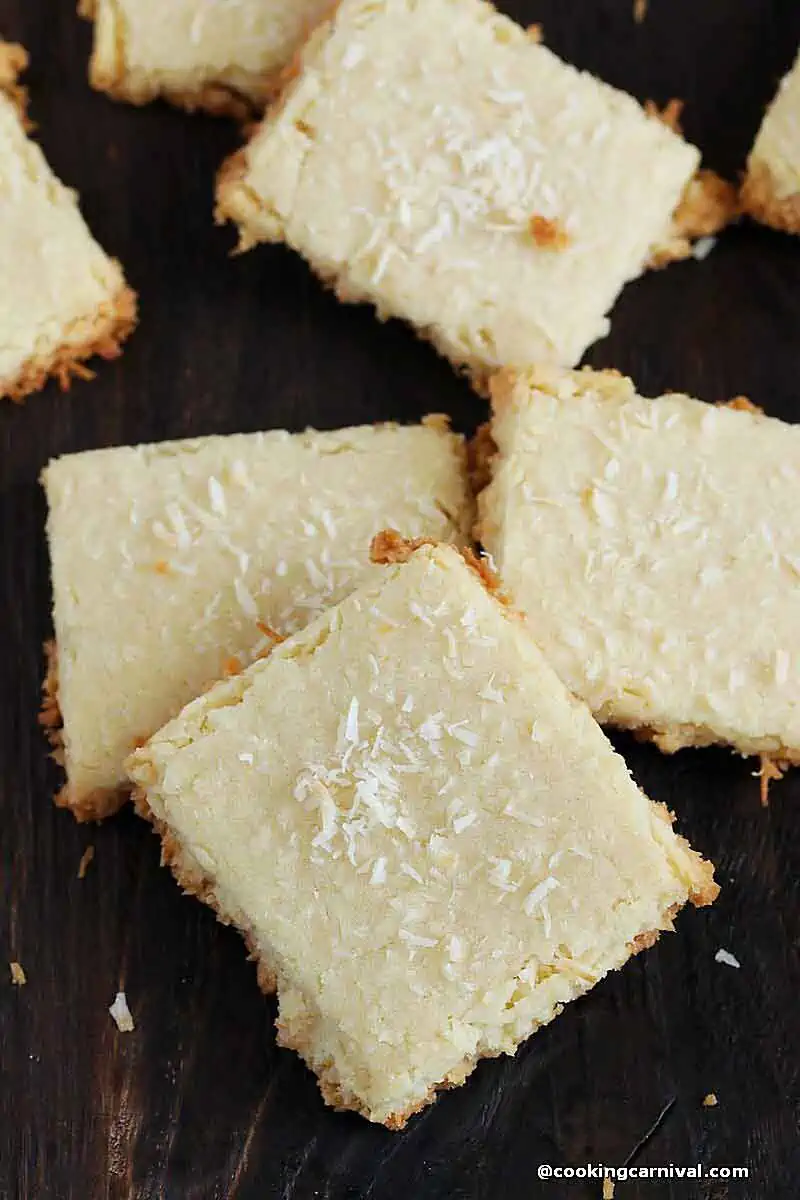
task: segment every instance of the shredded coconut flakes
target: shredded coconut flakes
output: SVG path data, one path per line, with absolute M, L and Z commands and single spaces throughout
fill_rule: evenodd
M 739 969 L 741 966 L 740 962 L 729 952 L 723 948 L 719 948 L 715 955 L 715 961 L 720 964 Z
M 548 876 L 529 893 L 524 902 L 523 908 L 527 916 L 532 916 L 537 907 L 542 906 L 544 901 L 550 892 L 560 886 L 559 881 L 552 876 Z
M 135 1027 L 133 1018 L 128 1005 L 126 995 L 124 991 L 118 991 L 114 1000 L 109 1009 L 109 1012 L 116 1024 L 119 1031 L 122 1033 L 132 1032 Z

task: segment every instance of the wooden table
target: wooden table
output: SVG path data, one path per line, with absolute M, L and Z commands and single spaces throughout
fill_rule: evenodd
M 30 48 L 32 112 L 45 153 L 60 176 L 80 191 L 88 220 L 102 244 L 121 258 L 141 299 L 141 324 L 122 358 L 64 396 L 52 385 L 25 405 L 0 410 L 0 616 L 4 663 L 0 685 L 0 964 L 18 958 L 28 975 L 27 987 L 0 986 L 0 1196 L 23 1200 L 121 1198 L 284 1200 L 506 1200 L 601 1196 L 600 1182 L 538 1182 L 537 1165 L 622 1164 L 666 1108 L 662 1123 L 635 1155 L 636 1164 L 748 1165 L 748 1183 L 618 1183 L 617 1196 L 680 1200 L 796 1197 L 800 1192 L 798 1137 L 800 837 L 800 771 L 772 788 L 768 809 L 761 808 L 753 765 L 723 751 L 685 752 L 671 759 L 622 737 L 615 739 L 645 790 L 677 811 L 679 828 L 716 863 L 723 894 L 713 909 L 683 915 L 679 931 L 605 981 L 511 1058 L 482 1063 L 471 1080 L 397 1134 L 324 1108 L 312 1076 L 292 1053 L 275 1049 L 274 1003 L 261 998 L 238 937 L 178 890 L 160 864 L 157 840 L 130 812 L 99 827 L 80 827 L 49 803 L 58 778 L 36 725 L 43 640 L 49 632 L 49 585 L 39 470 L 51 455 L 127 442 L 275 427 L 332 426 L 448 410 L 459 428 L 472 431 L 485 406 L 436 354 L 398 323 L 378 324 L 367 309 L 340 307 L 291 253 L 268 248 L 231 260 L 232 233 L 211 224 L 213 172 L 239 138 L 233 125 L 154 106 L 137 111 L 93 94 L 84 79 L 91 34 L 66 0 L 0 0 L 0 32 Z M 632 373 L 646 394 L 672 386 L 714 401 L 744 392 L 774 415 L 800 420 L 800 241 L 745 225 L 725 235 L 706 261 L 678 265 L 629 285 L 614 311 L 611 335 L 588 358 Z M 632 0 L 519 0 L 508 7 L 525 23 L 540 19 L 556 52 L 645 99 L 686 98 L 685 129 L 715 169 L 739 171 L 765 105 L 800 41 L 798 0 L 652 0 L 642 26 L 632 20 Z M 136 1020 L 135 1034 L 120 1036 L 106 1011 L 118 987 L 124 987 Z M 739 971 L 713 961 L 722 946 L 742 962 Z M 84 881 L 75 875 L 88 845 L 97 852 Z M 701 1106 L 709 1091 L 720 1099 L 715 1109 Z

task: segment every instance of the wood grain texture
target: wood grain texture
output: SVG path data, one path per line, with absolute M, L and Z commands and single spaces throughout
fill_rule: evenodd
M 0 410 L 0 618 L 5 659 L 0 681 L 0 962 L 20 960 L 29 980 L 22 989 L 0 980 L 0 1197 L 18 1200 L 484 1200 L 600 1196 L 600 1183 L 540 1183 L 536 1165 L 622 1164 L 668 1101 L 673 1106 L 636 1162 L 750 1166 L 748 1183 L 627 1183 L 616 1195 L 646 1200 L 775 1200 L 799 1195 L 800 771 L 773 787 L 769 809 L 761 809 L 752 765 L 721 751 L 685 752 L 669 760 L 624 738 L 615 739 L 645 789 L 678 812 L 680 830 L 717 863 L 723 894 L 713 909 L 682 916 L 679 930 L 579 1001 L 511 1058 L 483 1063 L 470 1081 L 396 1135 L 324 1109 L 313 1078 L 294 1055 L 274 1046 L 274 1004 L 261 998 L 238 937 L 178 891 L 158 862 L 157 840 L 130 812 L 98 828 L 80 828 L 49 804 L 56 779 L 36 724 L 42 641 L 49 631 L 49 591 L 38 471 L 54 454 L 126 442 L 314 423 L 321 427 L 448 410 L 460 429 L 473 429 L 485 407 L 434 353 L 397 322 L 379 326 L 368 310 L 339 307 L 296 257 L 275 248 L 230 260 L 233 233 L 211 225 L 212 174 L 238 140 L 233 126 L 155 106 L 137 112 L 91 93 L 84 79 L 90 36 L 67 0 L 0 0 L 0 33 L 30 48 L 32 112 L 43 147 L 59 175 L 81 191 L 85 212 L 101 243 L 120 257 L 141 297 L 142 323 L 122 358 L 65 397 L 53 386 L 23 407 Z M 674 386 L 716 401 L 743 391 L 770 413 L 800 421 L 800 241 L 745 225 L 726 235 L 705 263 L 684 263 L 630 285 L 615 309 L 611 336 L 591 351 L 590 362 L 631 371 L 646 394 Z M 651 0 L 644 24 L 634 25 L 631 0 L 516 0 L 507 8 L 523 22 L 543 21 L 548 43 L 565 57 L 644 98 L 685 97 L 685 127 L 712 167 L 738 172 L 764 107 L 800 41 L 800 9 L 795 0 Z M 118 987 L 126 988 L 136 1033 L 119 1036 L 106 1011 Z M 739 972 L 713 962 L 720 945 L 741 960 Z M 84 880 L 75 877 L 88 844 L 97 850 Z M 716 1109 L 700 1105 L 710 1090 L 720 1098 Z

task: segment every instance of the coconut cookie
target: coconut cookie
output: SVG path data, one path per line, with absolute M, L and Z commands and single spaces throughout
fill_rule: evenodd
M 128 761 L 139 809 L 158 829 L 176 878 L 244 932 L 264 986 L 279 989 L 278 1041 L 297 1050 L 317 1074 L 326 1101 L 397 1129 L 441 1088 L 463 1083 L 480 1057 L 514 1053 L 521 1041 L 637 950 L 651 944 L 687 900 L 704 905 L 717 895 L 711 867 L 672 832 L 670 814 L 644 797 L 584 705 L 571 696 L 541 654 L 523 621 L 496 599 L 476 565 L 450 547 L 410 544 L 388 534 L 375 541 L 381 557 L 400 560 L 243 673 L 192 703 Z
M 479 535 L 518 604 L 527 613 L 539 645 L 567 685 L 587 702 L 599 721 L 648 733 L 667 752 L 684 746 L 728 743 L 742 753 L 800 762 L 800 531 L 796 520 L 800 464 L 800 429 L 765 416 L 741 399 L 727 408 L 672 393 L 651 401 L 638 395 L 631 381 L 611 371 L 562 372 L 544 369 L 493 380 L 491 481 L 479 498 Z
M 133 104 L 144 104 L 160 96 L 190 110 L 199 109 L 243 118 L 261 110 L 275 89 L 280 74 L 309 30 L 330 7 L 330 0 L 167 0 L 81 0 L 79 11 L 94 21 L 94 44 L 90 67 L 90 81 L 96 89 Z
M 238 223 L 243 248 L 260 241 L 285 241 L 299 251 L 344 300 L 371 302 L 381 315 L 406 318 L 458 366 L 467 367 L 479 385 L 492 367 L 554 361 L 571 364 L 609 328 L 606 315 L 625 282 L 640 274 L 649 259 L 674 238 L 673 215 L 698 164 L 699 153 L 631 98 L 565 63 L 482 0 L 346 0 L 306 44 L 292 80 L 249 144 L 223 167 L 218 187 L 218 218 Z
M 81 216 L 75 195 L 55 177 L 38 146 L 26 135 L 25 94 L 17 81 L 28 60 L 22 47 L 0 42 L 0 396 L 18 400 L 41 388 L 51 374 L 66 387 L 73 376 L 85 377 L 91 374 L 82 363 L 96 354 L 109 359 L 118 355 L 120 344 L 134 327 L 136 318 L 135 294 L 127 287 L 120 266 L 96 244 Z
M 800 56 L 784 79 L 777 95 L 768 109 L 748 159 L 747 170 L 742 190 L 744 208 L 758 220 L 775 228 L 792 233 L 800 233 Z
M 380 426 L 293 435 L 282 431 L 119 448 L 65 456 L 51 463 L 42 476 L 48 497 L 57 662 L 53 652 L 42 720 L 53 728 L 68 779 L 57 800 L 81 819 L 99 818 L 120 807 L 124 757 L 212 682 L 239 669 L 281 635 L 296 629 L 379 569 L 368 560 L 369 539 L 390 520 L 417 534 L 464 543 L 473 520 L 462 440 L 436 421 L 427 426 Z

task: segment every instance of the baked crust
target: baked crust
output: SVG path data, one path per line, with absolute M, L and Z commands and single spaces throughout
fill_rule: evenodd
M 760 798 L 762 807 L 769 807 L 769 788 L 771 783 L 780 780 L 792 763 L 765 755 L 760 756 L 760 768 L 758 773 L 760 781 Z
M 28 94 L 26 89 L 18 83 L 18 79 L 28 66 L 29 57 L 24 47 L 18 44 L 0 41 L 0 93 L 10 100 L 16 109 L 24 128 L 29 131 L 32 127 L 27 115 Z
M 469 479 L 476 498 L 491 481 L 493 459 L 497 452 L 497 447 L 492 436 L 490 422 L 485 422 L 479 427 L 467 446 Z
M 738 219 L 743 209 L 735 186 L 710 169 L 701 168 L 690 181 L 673 216 L 670 230 L 663 242 L 653 247 L 648 265 L 655 270 L 691 256 L 693 244 L 697 239 L 716 235 L 724 228 Z
M 92 62 L 89 78 L 92 87 L 116 101 L 142 107 L 158 99 L 163 99 L 189 113 L 202 112 L 212 116 L 231 118 L 242 123 L 247 123 L 258 117 L 280 86 L 280 73 L 258 80 L 258 99 L 222 82 L 208 82 L 197 88 L 175 88 L 163 85 L 134 88 L 129 85 L 125 76 L 108 71 Z
M 750 160 L 740 193 L 741 209 L 756 220 L 777 230 L 800 235 L 800 191 L 787 195 L 781 195 L 772 172 L 765 162 L 758 160 Z
M 800 765 L 800 747 L 788 748 L 774 738 L 766 738 L 736 743 L 724 739 L 707 727 L 698 725 L 679 725 L 667 728 L 656 728 L 646 725 L 625 724 L 609 720 L 601 713 L 596 716 L 601 725 L 628 731 L 638 740 L 655 744 L 662 753 L 673 754 L 683 749 L 722 746 L 732 748 L 744 757 L 755 757 L 786 765 Z
M 370 545 L 370 558 L 372 562 L 382 565 L 402 564 L 407 562 L 416 550 L 426 546 L 433 546 L 437 544 L 435 540 L 423 538 L 406 539 L 397 530 L 387 529 L 376 534 Z
M 406 563 L 416 550 L 425 546 L 435 546 L 443 544 L 427 538 L 407 539 L 395 530 L 384 530 L 375 535 L 370 545 L 370 557 L 372 562 L 382 565 Z M 510 607 L 510 601 L 504 592 L 499 577 L 491 568 L 485 558 L 479 557 L 470 547 L 460 548 L 450 546 L 461 556 L 468 567 L 478 576 L 486 590 L 504 607 Z M 514 616 L 522 616 L 515 612 Z
M 194 859 L 184 851 L 179 841 L 164 822 L 157 818 L 148 805 L 144 791 L 134 787 L 131 796 L 136 812 L 151 824 L 161 840 L 161 865 L 168 866 L 185 894 L 194 896 L 213 910 L 219 922 L 225 925 L 235 925 L 245 942 L 250 960 L 256 963 L 258 987 L 268 996 L 277 990 L 277 980 L 274 972 L 258 953 L 252 931 L 235 922 L 221 907 L 214 892 L 214 882 L 204 874 Z
M 44 731 L 51 748 L 51 757 L 60 767 L 64 768 L 63 722 L 58 698 L 59 690 L 58 646 L 53 638 L 44 643 L 46 666 L 45 676 L 42 683 L 42 700 L 38 720 Z M 76 795 L 68 782 L 54 796 L 55 806 L 68 809 L 79 823 L 102 820 L 118 811 L 126 801 L 130 789 L 95 789 L 86 794 Z
M 161 863 L 169 868 L 184 893 L 196 897 L 212 909 L 220 923 L 235 927 L 244 939 L 250 961 L 255 962 L 258 986 L 265 995 L 280 993 L 281 982 L 277 967 L 259 948 L 252 929 L 222 907 L 216 894 L 214 881 L 206 875 L 165 822 L 152 813 L 144 789 L 134 787 L 132 795 L 136 813 L 151 824 L 161 841 Z M 439 1092 L 460 1086 L 482 1058 L 499 1057 L 501 1052 L 483 1052 L 467 1057 L 440 1082 L 429 1088 L 425 1096 L 405 1109 L 391 1114 L 381 1122 L 348 1090 L 344 1090 L 333 1059 L 313 1062 L 312 1040 L 304 1023 L 292 1029 L 278 1017 L 275 1022 L 278 1044 L 299 1054 L 316 1075 L 321 1094 L 328 1105 L 337 1111 L 353 1111 L 394 1131 L 402 1129 L 411 1117 L 435 1101 Z M 713 877 L 713 864 L 696 856 L 701 877 L 687 898 L 697 908 L 713 903 L 720 890 Z M 681 905 L 671 904 L 664 911 L 658 928 L 641 931 L 627 946 L 630 957 L 655 944 L 662 932 L 672 930 L 674 917 Z M 663 805 L 653 805 L 659 817 L 671 826 L 675 816 Z M 541 1025 L 535 1024 L 526 1036 L 531 1036 Z M 685 839 L 679 838 L 681 844 L 688 847 Z M 585 991 L 594 986 L 587 981 Z M 553 1015 L 560 1013 L 560 1005 Z
M 74 344 L 60 345 L 48 354 L 28 359 L 14 379 L 0 381 L 0 398 L 8 398 L 15 402 L 22 402 L 28 395 L 41 389 L 50 377 L 56 378 L 62 390 L 69 390 L 73 378 L 85 380 L 94 379 L 94 372 L 85 365 L 85 360 L 97 356 L 109 361 L 120 356 L 122 344 L 137 325 L 137 295 L 129 286 L 123 285 L 113 299 L 79 320 L 80 337 Z M 121 271 L 121 265 L 112 259 L 115 266 Z
M 64 761 L 62 719 L 58 697 L 59 687 L 58 648 L 55 639 L 48 639 L 43 646 L 45 658 L 45 676 L 41 686 L 42 698 L 38 720 L 44 729 L 51 748 L 53 760 L 63 767 Z
M 720 402 L 719 407 L 729 408 L 735 411 L 745 411 L 757 416 L 765 416 L 764 409 L 753 403 L 746 395 L 738 395 L 725 402 Z
M 134 329 L 137 322 L 137 296 L 131 288 L 123 284 L 111 301 L 76 322 L 73 331 L 78 335 L 73 342 L 59 346 L 46 355 L 33 356 L 24 363 L 15 377 L 0 381 L 0 397 L 19 402 L 42 388 L 50 376 L 57 378 L 63 390 L 67 390 L 73 378 L 92 379 L 94 373 L 83 365 L 84 360 L 96 356 L 111 360 L 121 354 L 121 345 Z M 18 84 L 18 78 L 28 65 L 28 54 L 21 45 L 0 42 L 0 92 L 12 102 L 26 131 L 32 128 L 27 116 L 27 90 Z M 122 268 L 115 260 L 111 261 L 122 277 Z
M 685 103 L 683 99 L 674 96 L 665 105 L 662 110 L 653 99 L 646 99 L 643 106 L 646 114 L 650 117 L 659 121 L 679 136 L 683 134 L 681 118 Z

